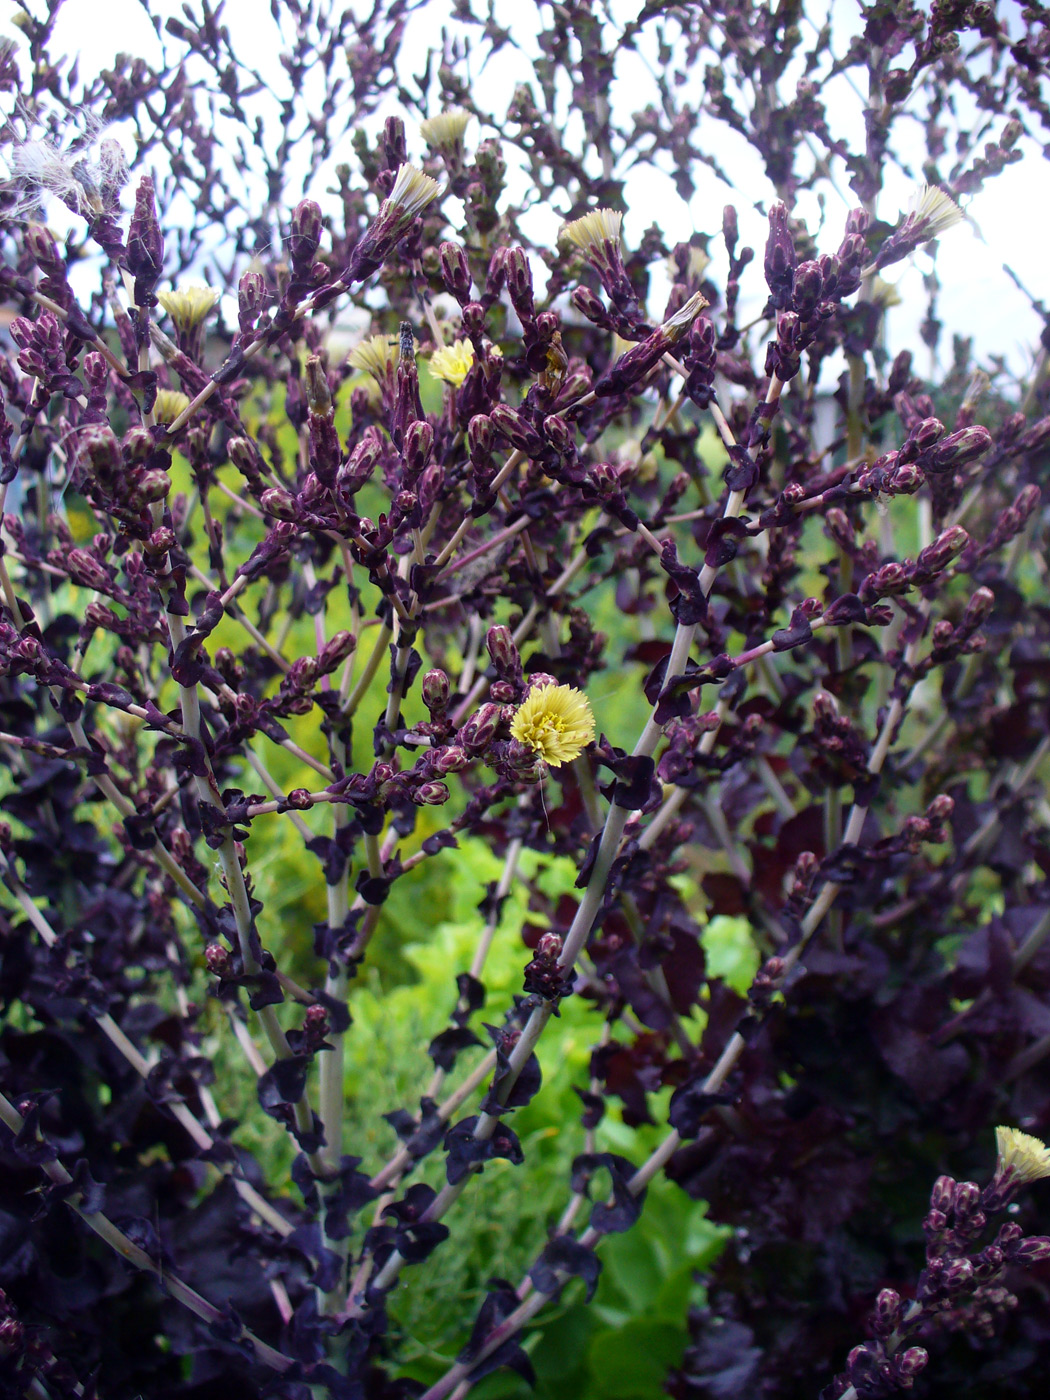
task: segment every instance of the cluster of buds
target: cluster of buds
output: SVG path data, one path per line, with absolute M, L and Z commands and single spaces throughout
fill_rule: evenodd
M 848 1397 L 881 1394 L 893 1389 L 909 1388 L 929 1359 L 924 1347 L 902 1345 L 921 1328 L 933 1326 L 985 1336 L 993 1336 L 997 1319 L 1017 1305 L 1017 1298 L 1001 1283 L 1008 1265 L 1025 1266 L 1050 1260 L 1050 1237 L 1026 1237 L 1020 1224 L 1011 1220 L 1000 1227 L 991 1243 L 978 1247 L 991 1215 L 1005 1210 L 1019 1187 L 1050 1175 L 1050 1150 L 1039 1140 L 1013 1128 L 996 1128 L 997 1162 L 993 1179 L 983 1190 L 975 1183 L 943 1175 L 935 1181 L 923 1227 L 926 1238 L 926 1265 L 920 1276 L 914 1300 L 908 1302 L 892 1289 L 882 1289 L 876 1301 L 872 1322 L 873 1337 L 851 1350 L 844 1370 L 822 1394 L 822 1400 L 844 1400 Z

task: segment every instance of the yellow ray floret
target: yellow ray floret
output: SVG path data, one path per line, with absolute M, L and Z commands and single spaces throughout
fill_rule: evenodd
M 189 285 L 167 292 L 158 292 L 157 299 L 169 314 L 175 326 L 182 331 L 189 331 L 200 325 L 219 299 L 219 293 L 210 287 L 199 285 Z
M 396 338 L 386 335 L 375 335 L 360 342 L 349 354 L 348 361 L 353 368 L 371 375 L 380 382 L 386 375 L 397 363 L 398 355 Z
M 471 118 L 471 114 L 461 109 L 450 109 L 420 123 L 420 132 L 427 145 L 433 150 L 453 152 L 458 149 Z
M 995 1130 L 998 1158 L 996 1173 L 997 1177 L 1009 1176 L 1013 1183 L 1024 1184 L 1046 1177 L 1050 1177 L 1050 1149 L 1038 1139 L 1019 1130 L 999 1125 Z
M 595 735 L 594 719 L 586 696 L 578 689 L 565 685 L 546 684 L 534 688 L 514 714 L 511 724 L 512 737 L 534 751 L 549 767 L 557 767 L 576 758 Z
M 430 371 L 436 377 L 455 387 L 462 384 L 474 362 L 475 356 L 474 348 L 469 341 L 458 339 L 450 346 L 440 348 L 431 355 L 429 362 Z
M 585 253 L 600 251 L 606 241 L 618 245 L 623 214 L 606 208 L 599 208 L 563 226 L 561 234 L 576 247 Z
M 190 406 L 190 398 L 185 394 L 176 390 L 166 389 L 160 389 L 157 394 L 153 409 L 154 417 L 157 423 L 164 424 L 170 424 L 183 412 Z

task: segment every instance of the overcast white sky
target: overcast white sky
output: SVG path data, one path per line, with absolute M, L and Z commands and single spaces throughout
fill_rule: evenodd
M 1002 354 L 1020 374 L 1025 374 L 1042 324 L 1002 269 L 1007 261 L 1035 295 L 1050 300 L 1046 282 L 1045 226 L 1050 203 L 1047 163 L 1036 150 L 1023 162 L 1005 171 L 967 206 L 972 223 L 953 228 L 941 241 L 937 267 L 943 286 L 940 309 L 947 336 L 953 331 L 974 335 L 982 355 Z M 698 191 L 688 205 L 679 197 L 670 178 L 651 171 L 635 172 L 628 178 L 624 237 L 630 245 L 654 219 L 670 245 L 697 230 L 714 234 L 720 226 L 722 205 L 731 200 L 739 206 L 742 236 L 760 251 L 765 237 L 766 222 L 749 205 L 755 202 L 769 203 L 773 194 L 755 158 L 728 137 L 721 161 L 746 177 L 747 197 L 729 190 L 702 166 L 698 173 Z M 79 54 L 82 74 L 110 65 L 118 50 L 151 58 L 157 51 L 156 39 L 137 0 L 66 0 L 56 23 L 57 49 Z M 264 0 L 227 0 L 223 19 L 240 34 L 244 55 L 282 92 L 287 81 L 279 65 L 281 39 Z M 930 260 L 920 252 L 911 264 L 888 269 L 905 302 L 890 312 L 889 345 L 918 344 L 914 330 L 926 307 L 920 279 Z M 518 56 L 506 48 L 476 81 L 482 105 L 487 101 L 500 115 L 522 73 Z M 426 46 L 438 43 L 448 7 L 438 0 L 411 19 L 404 51 L 411 72 L 420 72 Z M 648 77 L 640 60 L 631 60 L 611 98 L 629 111 L 645 105 Z M 534 0 L 498 0 L 497 15 L 527 42 L 536 31 Z M 909 182 L 891 170 L 879 214 L 891 222 L 908 202 Z M 562 211 L 535 210 L 529 232 L 553 245 Z M 821 250 L 830 251 L 836 244 L 848 201 L 844 198 L 837 209 L 830 202 Z M 859 121 L 859 101 L 844 87 L 835 120 L 852 126 Z M 18 34 L 9 21 L 16 8 L 7 0 L 0 0 L 0 32 Z M 837 17 L 850 21 L 858 12 L 854 0 L 834 0 Z M 153 10 L 164 16 L 182 14 L 178 0 L 154 0 Z M 627 18 L 637 13 L 640 0 L 614 0 L 614 13 Z M 712 273 L 719 281 L 718 240 Z M 815 216 L 815 206 L 801 207 L 806 218 Z M 414 149 L 421 155 L 423 146 L 415 134 Z M 369 125 L 380 126 L 380 114 Z

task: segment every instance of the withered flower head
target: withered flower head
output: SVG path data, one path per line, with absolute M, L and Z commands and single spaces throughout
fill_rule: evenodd
M 576 688 L 565 685 L 545 684 L 533 689 L 515 713 L 511 722 L 511 736 L 533 751 L 550 767 L 557 767 L 576 758 L 594 737 L 595 729 L 593 716 L 586 696 Z
M 435 351 L 429 359 L 429 369 L 434 376 L 455 387 L 462 384 L 475 360 L 475 352 L 472 344 L 468 340 L 458 339 L 450 346 L 443 347 Z

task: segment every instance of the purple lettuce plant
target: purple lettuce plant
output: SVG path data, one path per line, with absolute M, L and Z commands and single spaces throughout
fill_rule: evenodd
M 869 1397 L 911 1386 L 992 1397 L 1039 1393 L 1050 1344 L 1045 1188 L 1016 1189 L 1048 1175 L 1050 1015 L 1050 675 L 1041 493 L 1050 453 L 1047 316 L 1033 369 L 1022 379 L 959 336 L 947 368 L 921 378 L 913 348 L 887 346 L 888 274 L 951 233 L 975 192 L 1046 137 L 1049 30 L 1041 5 L 862 3 L 852 32 L 799 4 L 645 5 L 627 21 L 581 0 L 538 7 L 539 42 L 463 0 L 417 74 L 405 52 L 419 6 L 379 0 L 365 17 L 326 1 L 272 0 L 288 91 L 269 90 L 221 3 L 152 21 L 158 51 L 85 76 L 55 39 L 60 0 L 22 6 L 0 56 L 8 182 L 0 198 L 0 289 L 7 312 L 0 368 L 0 751 L 4 761 L 0 973 L 0 1374 L 11 1395 L 463 1396 L 501 1367 L 533 1377 L 529 1340 L 568 1288 L 598 1286 L 604 1237 L 644 1226 L 647 1186 L 663 1172 L 732 1230 L 666 1388 L 673 1397 Z M 513 1195 L 531 1180 L 514 1116 L 544 1092 L 537 1048 L 558 1047 L 566 999 L 585 1003 L 594 1038 L 563 1209 L 516 1282 L 497 1258 L 481 1309 L 445 1298 L 460 1354 L 406 1361 L 390 1326 L 404 1272 L 431 1273 L 479 1227 L 459 1204 L 497 1160 Z M 430 926 L 429 902 L 479 840 L 503 863 L 484 900 L 471 966 L 448 968 L 446 1019 L 419 1048 L 420 1098 L 364 1105 L 399 1141 L 385 1157 L 347 1131 L 347 1047 L 363 980 Z M 632 169 L 659 171 L 687 199 L 708 171 L 764 216 L 764 248 L 745 247 L 733 203 L 673 247 L 657 221 L 628 244 Z M 485 981 L 508 892 L 528 887 L 519 994 L 502 1003 Z M 759 963 L 746 995 L 716 973 L 704 939 L 714 919 L 737 920 Z M 265 872 L 275 840 L 288 841 L 324 916 L 290 920 Z M 578 871 L 558 897 L 521 867 L 525 850 Z M 640 63 L 651 77 L 652 103 L 629 115 L 616 95 Z M 480 60 L 524 75 L 484 108 Z M 862 95 L 859 139 L 836 116 L 842 84 Z M 935 262 L 920 341 L 940 348 Z M 914 197 L 898 211 L 883 185 L 904 173 Z M 246 1077 L 255 1100 L 228 1112 Z

